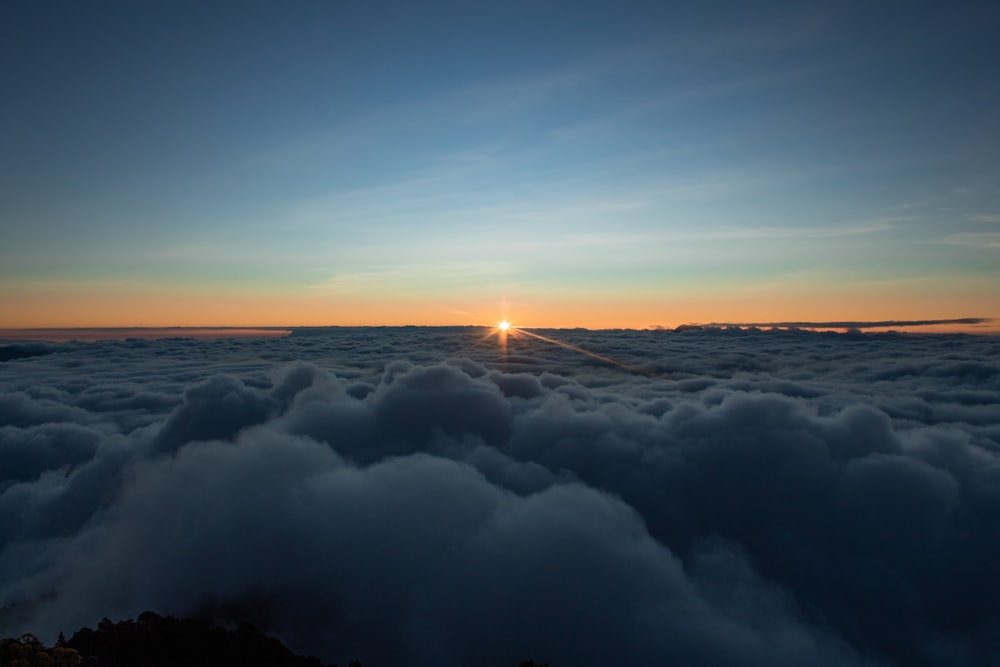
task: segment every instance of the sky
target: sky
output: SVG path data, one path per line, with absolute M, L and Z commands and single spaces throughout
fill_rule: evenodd
M 234 627 L 249 621 L 295 650 L 330 662 L 401 667 L 512 667 L 529 658 L 550 665 L 697 665 L 703 667 L 995 667 L 1000 650 L 1000 422 L 1000 337 L 727 329 L 636 331 L 510 330 L 504 344 L 488 327 L 336 328 L 296 331 L 285 337 L 16 343 L 0 349 L 0 638 L 31 632 L 48 644 L 82 627 L 154 613 L 205 618 Z
M 326 0 L 294 2 L 6 3 L 0 11 L 0 327 L 401 325 L 484 324 L 506 317 L 527 327 L 640 327 L 689 323 L 1000 317 L 1000 45 L 1000 8 L 993 2 L 424 3 Z

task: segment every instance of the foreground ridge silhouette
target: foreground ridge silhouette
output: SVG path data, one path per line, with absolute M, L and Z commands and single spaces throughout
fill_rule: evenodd
M 314 656 L 298 656 L 275 638 L 266 635 L 248 622 L 231 631 L 206 620 L 163 616 L 147 610 L 135 620 L 129 619 L 115 623 L 106 618 L 99 623 L 96 630 L 86 627 L 79 630 L 67 641 L 61 632 L 55 647 L 47 648 L 34 634 L 26 633 L 17 638 L 0 639 L 0 667 L 174 667 L 341 667 L 335 664 L 324 663 Z M 529 659 L 521 661 L 519 667 L 549 667 L 548 663 L 537 663 Z M 364 667 L 360 662 L 352 661 L 347 667 Z
M 62 634 L 55 648 L 48 649 L 33 635 L 27 634 L 15 639 L 0 639 L 0 667 L 132 667 L 138 665 L 146 667 L 178 667 L 185 665 L 192 667 L 340 667 L 326 664 L 312 656 L 298 656 L 276 639 L 266 635 L 247 622 L 229 631 L 206 620 L 165 617 L 146 611 L 135 620 L 129 619 L 115 623 L 106 618 L 101 621 L 96 630 L 86 627 L 78 630 L 67 642 Z M 348 667 L 363 667 L 359 662 L 352 662 Z

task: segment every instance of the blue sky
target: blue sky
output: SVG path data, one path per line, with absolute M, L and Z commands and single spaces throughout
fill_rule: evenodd
M 159 303 L 164 325 L 248 323 L 204 320 L 206 303 L 238 298 L 262 325 L 300 311 L 311 324 L 320 303 L 330 324 L 398 323 L 416 316 L 402 305 L 430 302 L 464 312 L 503 302 L 542 314 L 550 304 L 632 304 L 613 311 L 623 324 L 726 319 L 734 301 L 753 305 L 764 319 L 798 318 L 811 293 L 831 305 L 827 318 L 1000 316 L 1000 141 L 997 31 L 1000 13 L 993 3 L 678 3 L 408 3 L 331 1 L 284 3 L 24 3 L 3 8 L 0 54 L 6 90 L 0 145 L 0 301 L 6 311 L 0 327 L 59 323 L 67 300 L 87 305 L 92 324 L 128 324 L 128 303 Z M 578 318 L 584 326 L 606 321 L 591 310 Z M 201 301 L 203 310 L 182 311 L 185 298 Z

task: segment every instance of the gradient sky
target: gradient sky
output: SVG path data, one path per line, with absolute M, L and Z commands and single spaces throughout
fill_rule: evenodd
M 0 327 L 489 323 L 504 315 L 528 326 L 641 327 L 689 322 L 1000 317 L 1000 4 L 890 2 L 770 3 L 394 2 L 327 0 L 320 2 L 8 2 L 0 10 Z

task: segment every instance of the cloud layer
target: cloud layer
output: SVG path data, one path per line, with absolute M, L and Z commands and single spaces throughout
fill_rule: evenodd
M 294 647 L 333 660 L 405 665 L 511 665 L 528 656 L 557 665 L 646 664 L 753 665 L 989 665 L 1000 655 L 1000 341 L 993 337 L 846 334 L 762 331 L 609 332 L 549 331 L 543 335 L 649 371 L 641 374 L 536 338 L 510 335 L 505 353 L 484 329 L 333 329 L 271 340 L 131 340 L 44 346 L 44 354 L 13 354 L 0 367 L 0 634 L 54 633 L 146 610 L 254 622 Z

